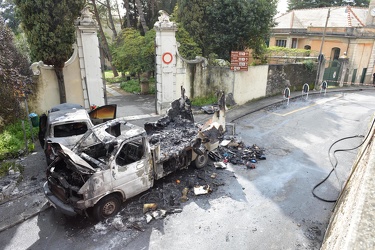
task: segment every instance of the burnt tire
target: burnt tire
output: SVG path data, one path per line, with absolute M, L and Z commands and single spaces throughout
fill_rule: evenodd
M 113 216 L 118 213 L 120 209 L 121 203 L 117 195 L 108 195 L 101 199 L 94 207 L 92 211 L 93 215 L 96 220 L 101 221 L 112 216 Z
M 206 166 L 208 161 L 208 156 L 207 152 L 202 153 L 204 154 L 198 155 L 197 154 L 197 158 L 193 161 L 193 166 L 198 169 L 200 169 Z

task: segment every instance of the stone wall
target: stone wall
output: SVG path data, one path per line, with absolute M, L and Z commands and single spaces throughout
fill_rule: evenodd
M 281 94 L 286 85 L 290 85 L 291 91 L 302 89 L 303 84 L 307 82 L 313 87 L 316 75 L 316 71 L 307 69 L 303 64 L 269 65 L 250 66 L 247 71 L 231 71 L 229 67 L 221 67 L 208 65 L 207 59 L 198 56 L 195 60 L 186 60 L 178 52 L 178 44 L 175 38 L 177 27 L 175 23 L 170 21 L 168 16 L 162 15 L 154 25 L 156 32 L 156 64 L 157 92 L 156 96 L 157 102 L 157 114 L 163 114 L 169 106 L 170 101 L 177 99 L 181 96 L 181 86 L 185 88 L 185 93 L 189 98 L 206 97 L 214 94 L 218 91 L 223 91 L 227 94 L 231 93 L 235 102 L 240 105 L 257 98 Z
M 270 65 L 267 78 L 267 85 L 266 96 L 271 96 L 281 94 L 285 88 L 285 87 L 289 87 L 291 91 L 302 90 L 302 86 L 306 83 L 310 84 L 310 89 L 314 88 L 314 84 L 316 76 L 316 69 L 311 70 L 306 68 L 304 64 L 286 64 L 284 65 Z
M 203 57 L 193 61 L 189 61 L 185 60 L 180 57 L 177 63 L 177 86 L 183 86 L 186 90 L 186 94 L 191 98 L 207 96 L 214 94 L 217 90 L 222 90 L 226 93 L 232 93 L 236 103 L 240 105 L 257 98 L 281 94 L 287 85 L 293 91 L 302 90 L 302 86 L 307 82 L 312 90 L 316 76 L 316 69 L 312 70 L 308 69 L 302 64 L 268 65 L 250 66 L 248 71 L 236 72 L 232 71 L 227 67 L 209 66 Z M 174 91 L 180 93 L 179 88 Z
M 229 67 L 208 66 L 206 60 L 202 58 L 192 61 L 183 60 L 180 56 L 177 65 L 177 85 L 185 87 L 186 95 L 190 98 L 209 96 L 214 94 L 218 91 L 223 91 L 227 94 L 231 92 L 236 103 L 240 105 L 257 98 L 264 97 L 266 93 L 268 65 L 253 66 L 247 71 L 239 71 L 237 72 L 231 71 Z M 175 89 L 178 94 L 180 90 Z

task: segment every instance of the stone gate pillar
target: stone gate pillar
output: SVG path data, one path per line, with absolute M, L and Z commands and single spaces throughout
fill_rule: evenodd
M 101 68 L 99 44 L 97 33 L 97 25 L 87 7 L 82 12 L 82 16 L 77 21 L 76 26 L 78 52 L 81 75 L 81 82 L 83 91 L 84 103 L 84 108 L 90 108 L 91 105 L 101 106 L 106 104 L 105 97 L 105 86 L 103 82 Z
M 338 78 L 338 83 L 339 87 L 343 87 L 345 78 L 348 73 L 349 69 L 349 59 L 346 55 L 346 51 L 343 56 L 342 56 L 338 59 L 341 65 Z M 345 84 L 347 84 L 346 82 Z
M 159 114 L 163 114 L 170 107 L 170 103 L 174 100 L 180 97 L 181 93 L 177 93 L 181 86 L 175 86 L 177 85 L 176 81 L 177 45 L 175 34 L 177 30 L 177 25 L 173 22 L 169 21 L 169 16 L 166 14 L 161 14 L 158 21 L 154 24 L 154 28 L 156 31 L 155 46 L 156 44 L 156 112 Z

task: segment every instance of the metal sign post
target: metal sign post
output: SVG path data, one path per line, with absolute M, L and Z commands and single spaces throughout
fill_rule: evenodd
M 290 90 L 287 86 L 284 90 L 284 95 L 283 95 L 285 100 L 286 98 L 287 100 L 287 107 L 289 104 L 290 94 Z
M 305 94 L 306 95 L 305 100 L 309 99 L 308 98 L 309 88 L 309 86 L 306 82 L 303 86 L 302 91 L 302 98 Z
M 326 93 L 327 86 L 328 86 L 326 81 L 323 81 L 321 85 L 320 93 L 321 93 L 323 89 L 324 91 L 324 96 Z

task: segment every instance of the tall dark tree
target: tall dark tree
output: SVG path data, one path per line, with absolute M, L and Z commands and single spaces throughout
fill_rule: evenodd
M 177 20 L 191 36 L 193 39 L 199 46 L 202 50 L 203 55 L 206 56 L 211 52 L 209 48 L 211 42 L 209 36 L 212 30 L 210 30 L 210 25 L 207 19 L 207 7 L 214 4 L 214 0 L 200 1 L 202 0 L 179 0 L 178 3 L 177 16 Z
M 135 0 L 135 4 L 137 8 L 140 22 L 141 24 L 141 26 L 145 35 L 149 29 L 148 26 L 146 22 L 145 16 L 143 10 L 143 8 L 141 0 Z
M 216 54 L 221 58 L 229 60 L 231 50 L 243 50 L 250 47 L 256 54 L 260 51 L 266 40 L 274 24 L 273 18 L 276 13 L 277 0 L 239 0 L 235 1 L 227 0 L 210 0 L 206 1 L 194 0 L 179 0 L 178 4 L 177 19 L 193 38 L 194 40 L 202 49 L 203 56 L 207 57 L 212 53 Z
M 96 0 L 91 0 L 92 5 L 94 12 L 96 21 L 97 21 L 99 28 L 100 42 L 101 48 L 104 53 L 104 55 L 108 60 L 112 68 L 112 71 L 115 77 L 119 76 L 118 75 L 118 73 L 117 69 L 112 62 L 112 56 L 107 40 L 106 36 L 105 36 L 99 13 L 96 2 Z
M 344 6 L 348 5 L 362 7 L 368 7 L 370 0 L 354 0 L 350 1 L 346 0 L 288 0 L 288 10 L 298 9 L 315 8 L 327 7 L 338 6 Z
M 66 102 L 66 96 L 63 72 L 64 65 L 72 54 L 73 50 L 72 45 L 75 41 L 75 30 L 74 21 L 80 16 L 80 12 L 83 8 L 85 4 L 85 0 L 32 0 L 14 0 L 17 6 L 19 16 L 21 17 L 23 28 L 25 31 L 31 51 L 31 58 L 35 61 L 42 61 L 46 64 L 53 65 L 58 80 L 60 99 L 60 103 Z
M 6 25 L 12 29 L 13 33 L 17 33 L 18 25 L 19 27 L 20 22 L 19 18 L 16 16 L 15 9 L 15 5 L 13 1 L 14 0 L 0 0 L 0 14 L 2 17 Z
M 129 71 L 138 75 L 139 81 L 141 73 L 150 72 L 154 70 L 155 58 L 155 50 L 154 46 L 155 36 L 155 30 L 149 30 L 143 37 L 138 30 L 131 28 L 127 28 L 122 31 L 121 37 L 120 35 L 117 40 L 118 45 L 113 51 L 114 64 L 122 71 Z
M 127 29 L 128 28 L 132 27 L 131 22 L 132 24 L 131 20 L 130 5 L 129 0 L 124 0 L 123 4 L 125 11 L 125 18 L 124 25 Z
M 175 7 L 177 3 L 177 0 L 158 0 L 157 2 L 157 6 L 158 10 L 164 10 L 168 13 L 172 13 L 173 12 Z
M 14 44 L 13 35 L 9 28 L 5 24 L 2 18 L 0 16 L 0 107 L 1 105 L 0 114 L 0 123 L 12 123 L 16 118 L 20 118 L 20 114 L 21 110 L 19 100 L 25 96 L 29 92 L 31 85 L 31 72 L 30 72 L 28 60 L 19 52 Z
M 99 6 L 96 6 L 96 8 L 99 13 L 100 18 L 104 18 L 106 20 L 107 26 L 112 32 L 113 36 L 113 40 L 115 40 L 117 36 L 117 32 L 113 16 L 112 12 L 115 11 L 117 11 L 117 4 L 113 5 L 111 1 L 110 0 L 106 0 L 104 1 L 96 1 L 96 3 L 100 4 L 100 8 Z
M 123 5 L 125 9 L 125 15 L 124 26 L 128 28 L 132 27 L 138 29 L 144 34 L 145 32 L 144 27 L 148 27 L 145 29 L 152 29 L 154 24 L 157 20 L 159 10 L 163 10 L 170 14 L 172 13 L 176 5 L 177 0 L 123 0 Z

